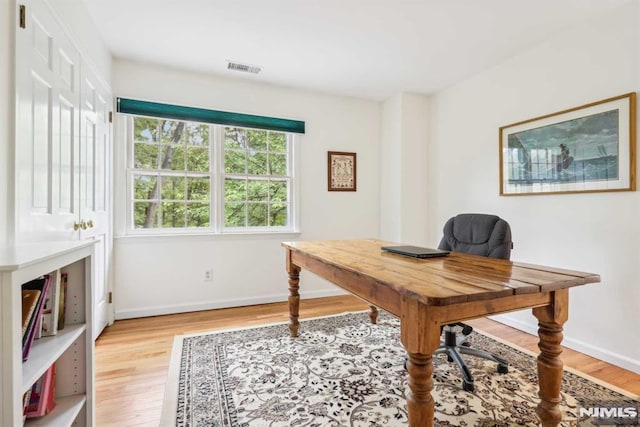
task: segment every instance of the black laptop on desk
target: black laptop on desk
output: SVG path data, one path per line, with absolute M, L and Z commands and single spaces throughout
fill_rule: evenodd
M 382 250 L 393 253 L 411 257 L 424 259 L 425 258 L 440 257 L 449 255 L 450 251 L 443 250 L 420 247 L 414 246 L 407 245 L 403 246 L 387 246 L 381 247 Z

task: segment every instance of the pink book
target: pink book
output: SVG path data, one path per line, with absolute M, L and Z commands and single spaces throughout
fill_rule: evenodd
M 52 399 L 54 385 L 53 378 L 54 378 L 55 364 L 50 366 L 40 378 L 32 385 L 30 399 L 25 414 L 26 418 L 31 418 L 43 416 L 52 410 L 55 404 Z

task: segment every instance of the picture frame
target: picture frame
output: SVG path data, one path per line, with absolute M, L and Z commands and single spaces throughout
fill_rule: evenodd
M 636 94 L 633 92 L 508 125 L 499 128 L 499 158 L 500 196 L 506 196 L 623 191 L 635 191 L 636 101 Z
M 349 152 L 328 151 L 328 191 L 357 191 L 357 174 L 356 153 Z

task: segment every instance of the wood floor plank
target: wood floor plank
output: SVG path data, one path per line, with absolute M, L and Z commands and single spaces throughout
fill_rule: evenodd
M 129 427 L 158 426 L 174 335 L 198 333 L 211 330 L 255 326 L 267 323 L 288 321 L 288 304 L 278 303 L 152 317 L 117 321 L 105 330 L 96 343 L 96 425 L 102 427 Z M 569 349 L 565 349 L 561 357 L 566 365 L 635 394 L 640 394 L 640 375 L 617 367 Z M 336 297 L 302 300 L 300 306 L 300 319 L 352 311 L 367 310 L 369 305 L 354 297 L 345 295 Z M 468 322 L 478 329 L 537 353 L 537 337 L 487 319 L 477 319 Z

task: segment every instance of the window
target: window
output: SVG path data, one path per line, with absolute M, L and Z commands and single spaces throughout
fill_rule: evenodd
M 294 218 L 293 133 L 142 116 L 129 116 L 128 121 L 130 148 L 128 175 L 130 192 L 128 229 L 130 233 L 249 232 L 295 231 Z
M 291 183 L 291 178 L 288 173 L 288 148 L 287 135 L 281 132 L 225 127 L 224 132 L 224 227 L 286 227 L 289 221 L 289 198 Z

